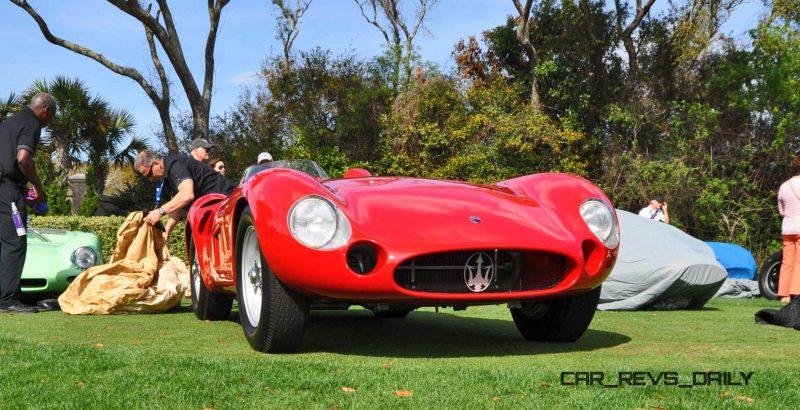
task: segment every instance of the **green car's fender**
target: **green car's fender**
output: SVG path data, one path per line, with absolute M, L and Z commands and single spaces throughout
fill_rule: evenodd
M 86 232 L 48 229 L 29 229 L 27 237 L 27 254 L 21 281 L 22 293 L 55 292 L 59 293 L 65 290 L 73 279 L 87 268 L 95 265 L 102 264 L 102 256 L 99 240 L 95 234 Z M 94 261 L 92 264 L 88 250 L 83 248 L 87 248 L 94 252 Z M 78 256 L 80 260 L 76 261 L 76 252 L 81 249 Z

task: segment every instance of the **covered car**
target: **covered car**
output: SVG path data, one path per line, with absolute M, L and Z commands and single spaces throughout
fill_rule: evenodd
M 714 242 L 706 242 L 711 248 L 714 253 L 717 260 L 726 270 L 728 275 L 728 279 L 736 279 L 755 280 L 758 269 L 755 259 L 750 251 L 743 247 L 734 243 Z
M 286 160 L 248 168 L 240 185 L 228 196 L 213 194 L 196 199 L 188 212 L 187 249 L 190 265 L 193 310 L 200 320 L 227 319 L 234 299 L 238 300 L 239 316 L 246 338 L 254 349 L 266 352 L 290 352 L 300 347 L 309 309 L 361 305 L 384 317 L 402 317 L 419 306 L 462 307 L 473 305 L 508 303 L 515 324 L 526 339 L 559 342 L 577 341 L 589 325 L 596 309 L 600 286 L 615 263 L 619 234 L 614 208 L 603 192 L 589 181 L 573 175 L 548 173 L 524 176 L 490 185 L 401 177 L 376 177 L 361 169 L 352 169 L 341 179 L 330 179 L 315 162 L 304 160 Z
M 27 236 L 27 254 L 21 278 L 21 289 L 23 293 L 59 293 L 65 290 L 73 279 L 86 269 L 102 262 L 99 239 L 94 233 L 56 229 L 29 228 Z
M 605 310 L 671 309 L 700 309 L 712 298 L 727 278 L 727 272 L 718 262 L 712 249 L 705 243 L 671 225 L 651 220 L 623 210 L 617 210 L 621 234 L 621 239 L 617 261 L 609 277 L 603 284 L 598 309 Z

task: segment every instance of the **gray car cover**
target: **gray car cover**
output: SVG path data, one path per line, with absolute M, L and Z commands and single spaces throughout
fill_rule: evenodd
M 602 286 L 598 310 L 672 309 L 700 309 L 714 295 L 727 278 L 727 272 L 717 261 L 711 248 L 703 242 L 668 224 L 654 221 L 623 210 L 616 210 L 620 225 L 621 239 L 618 257 L 614 268 Z

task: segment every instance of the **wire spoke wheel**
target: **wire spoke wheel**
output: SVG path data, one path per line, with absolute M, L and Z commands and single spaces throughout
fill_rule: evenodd
M 246 308 L 247 318 L 251 326 L 255 327 L 259 325 L 262 303 L 262 276 L 261 253 L 254 226 L 249 226 L 244 235 L 242 250 L 242 268 L 244 271 L 242 287 L 242 298 Z

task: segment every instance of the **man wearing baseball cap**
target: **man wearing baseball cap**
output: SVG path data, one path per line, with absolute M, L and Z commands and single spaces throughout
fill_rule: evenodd
M 669 206 L 662 195 L 652 195 L 651 198 L 650 204 L 642 209 L 639 213 L 640 216 L 656 221 L 662 222 L 668 224 L 670 223 L 669 215 L 667 209 Z
M 268 163 L 273 161 L 273 159 L 270 153 L 266 152 L 261 152 L 258 156 L 257 160 L 257 164 L 261 164 Z
M 203 138 L 197 138 L 192 141 L 190 147 L 190 155 L 195 159 L 202 162 L 207 162 L 210 158 L 210 151 L 214 148 L 214 144 L 211 144 L 207 139 Z

